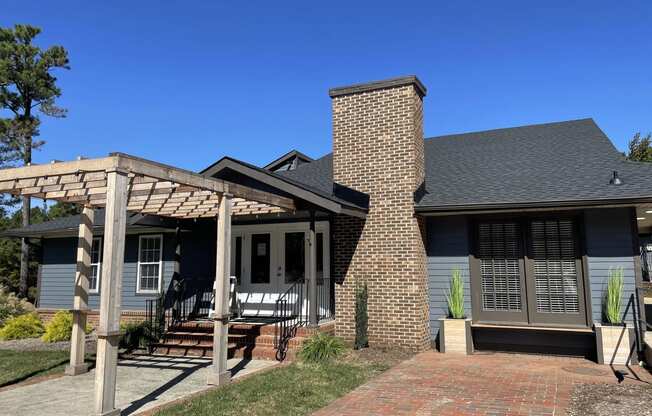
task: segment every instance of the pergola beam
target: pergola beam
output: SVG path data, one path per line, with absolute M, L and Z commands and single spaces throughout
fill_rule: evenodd
M 150 161 L 119 153 L 104 158 L 0 169 L 0 193 L 70 202 L 84 205 L 79 232 L 78 263 L 75 287 L 74 318 L 71 358 L 68 374 L 78 374 L 83 371 L 85 325 L 92 244 L 93 209 L 105 206 L 105 223 L 100 286 L 100 314 L 99 318 L 95 382 L 95 414 L 100 415 L 118 415 L 121 411 L 115 408 L 116 379 L 121 297 L 127 211 L 177 218 L 218 217 L 218 240 L 216 274 L 216 299 L 214 345 L 214 365 L 211 372 L 212 382 L 221 384 L 230 380 L 226 364 L 227 344 L 231 215 L 273 213 L 297 210 L 293 199 Z

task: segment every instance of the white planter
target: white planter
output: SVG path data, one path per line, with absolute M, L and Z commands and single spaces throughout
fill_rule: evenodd
M 598 363 L 610 365 L 612 364 L 623 365 L 636 362 L 637 358 L 634 346 L 635 340 L 635 329 L 630 325 L 615 326 L 603 324 L 595 324 L 596 345 L 598 358 Z
M 440 318 L 439 342 L 440 352 L 447 353 L 452 353 L 473 354 L 473 343 L 471 329 L 471 319 L 458 319 Z

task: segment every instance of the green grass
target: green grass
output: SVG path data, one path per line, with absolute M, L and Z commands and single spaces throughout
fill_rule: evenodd
M 297 363 L 265 372 L 221 388 L 213 390 L 158 412 L 157 416 L 185 415 L 189 416 L 210 415 L 238 416 L 251 415 L 285 415 L 290 416 L 307 415 L 349 392 L 390 366 L 383 363 L 371 363 L 360 360 L 342 360 L 323 364 L 305 364 Z
M 31 377 L 63 372 L 65 365 L 69 359 L 69 351 L 24 351 L 0 350 L 0 387 L 19 382 Z

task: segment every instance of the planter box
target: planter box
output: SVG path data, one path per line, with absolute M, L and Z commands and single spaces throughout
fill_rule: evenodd
M 455 319 L 441 318 L 440 320 L 439 341 L 439 348 L 441 353 L 452 353 L 473 354 L 473 343 L 471 329 L 471 319 Z
M 617 325 L 595 324 L 596 344 L 597 349 L 598 363 L 603 364 L 612 365 L 610 364 L 624 365 L 637 362 L 637 354 L 635 350 L 635 329 L 630 325 Z

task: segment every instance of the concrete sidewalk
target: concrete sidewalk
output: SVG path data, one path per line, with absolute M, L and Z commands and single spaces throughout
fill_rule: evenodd
M 206 382 L 208 367 L 211 363 L 210 359 L 144 356 L 139 358 L 120 360 L 118 367 L 116 405 L 122 409 L 122 415 L 131 415 L 208 388 Z M 0 392 L 0 414 L 22 416 L 54 416 L 87 415 L 93 414 L 93 392 L 95 371 L 74 377 L 67 376 Z M 231 359 L 228 364 L 235 378 L 275 365 L 275 361 Z

